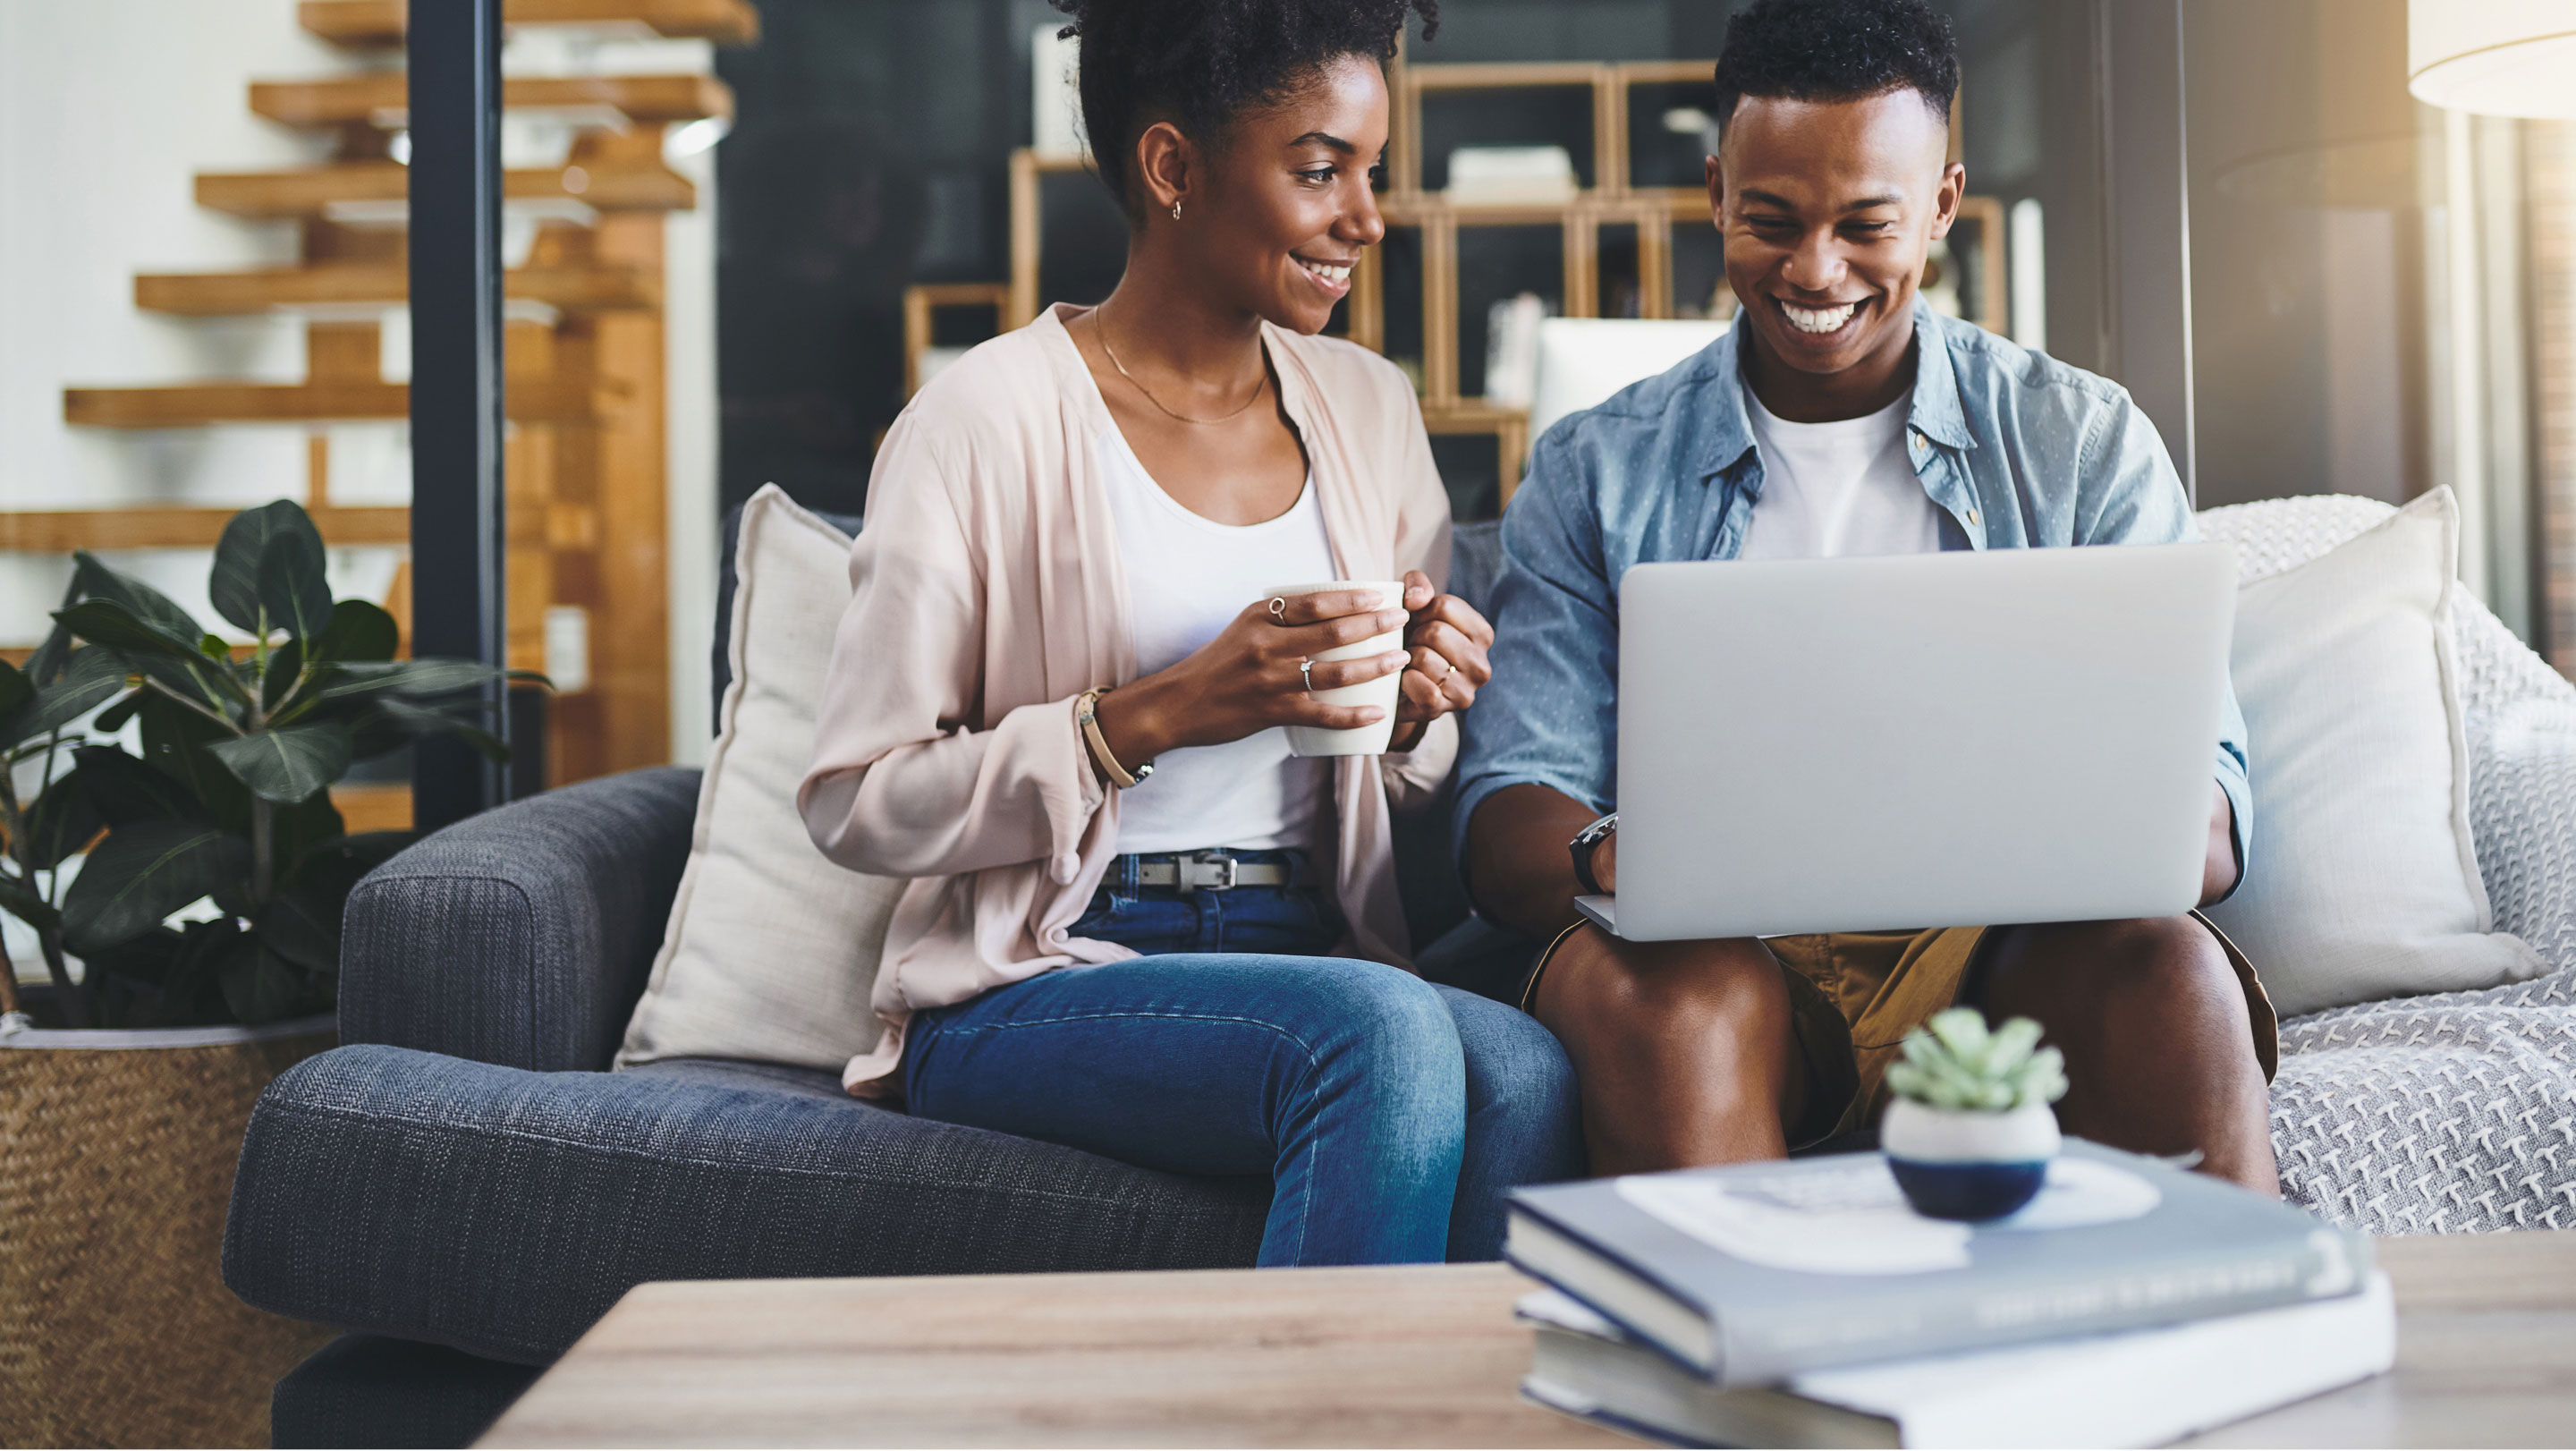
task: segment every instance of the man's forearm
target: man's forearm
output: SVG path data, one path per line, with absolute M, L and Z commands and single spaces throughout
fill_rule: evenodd
M 1467 832 L 1467 879 L 1471 897 L 1483 917 L 1531 937 L 1549 938 L 1576 919 L 1573 900 L 1583 891 L 1575 879 L 1567 843 L 1598 816 L 1592 808 L 1550 787 L 1524 783 L 1502 788 L 1479 804 Z
M 2221 786 L 2213 782 L 2213 806 L 2205 853 L 2203 886 L 2200 904 L 2205 906 L 2220 900 L 2236 887 L 2242 866 L 2236 859 L 2234 840 L 2234 816 L 2232 803 Z

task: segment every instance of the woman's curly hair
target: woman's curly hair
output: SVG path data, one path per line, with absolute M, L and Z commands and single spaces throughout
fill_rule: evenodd
M 1342 55 L 1366 55 L 1382 64 L 1392 57 L 1409 12 L 1422 15 L 1425 39 L 1437 31 L 1438 0 L 1050 0 L 1074 20 L 1061 34 L 1080 38 L 1080 92 L 1084 122 L 1098 173 L 1131 216 L 1141 210 L 1129 188 L 1132 142 L 1151 124 L 1168 119 L 1204 146 L 1219 146 L 1228 123 L 1247 109 L 1275 102 L 1288 95 L 1316 69 Z

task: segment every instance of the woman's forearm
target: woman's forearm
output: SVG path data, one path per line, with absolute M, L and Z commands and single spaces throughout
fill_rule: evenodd
M 814 771 L 799 794 L 799 811 L 818 850 L 840 865 L 874 875 L 908 878 L 942 876 L 1064 858 L 1075 853 L 1104 795 L 1067 700 L 1034 704 L 1011 711 L 989 730 L 944 734 L 877 752 L 862 765 Z
M 1179 746 L 1176 725 L 1185 702 L 1174 699 L 1175 693 L 1165 671 L 1103 693 L 1096 703 L 1096 724 L 1113 757 L 1129 772 Z M 1095 760 L 1094 768 L 1105 782 L 1106 773 Z

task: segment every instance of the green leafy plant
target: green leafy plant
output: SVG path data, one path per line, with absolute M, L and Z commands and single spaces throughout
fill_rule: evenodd
M 1982 1014 L 1972 1007 L 1954 1007 L 1936 1014 L 1904 1039 L 1904 1060 L 1890 1066 L 1886 1076 L 1891 1093 L 1941 1109 L 2002 1112 L 2057 1100 L 2067 1091 L 2062 1052 L 2054 1047 L 2038 1047 L 2043 1027 L 2032 1019 L 2017 1016 L 1990 1032 Z
M 409 832 L 348 834 L 328 791 L 355 763 L 432 735 L 457 735 L 496 761 L 507 751 L 487 730 L 487 687 L 504 673 L 470 661 L 395 658 L 399 629 L 388 612 L 366 601 L 331 597 L 321 537 L 300 505 L 280 501 L 236 515 L 223 532 L 213 560 L 209 597 L 218 614 L 252 638 L 239 652 L 162 594 L 83 552 L 52 632 L 20 670 L 0 662 L 0 833 L 0 906 L 33 928 L 51 980 L 53 1013 L 67 1028 L 267 1022 L 328 1008 L 335 1000 L 342 905 L 359 878 L 410 839 Z M 17 1011 L 13 965 L 0 960 L 0 1012 Z M 132 724 L 139 756 L 114 741 Z M 66 955 L 86 965 L 75 981 Z

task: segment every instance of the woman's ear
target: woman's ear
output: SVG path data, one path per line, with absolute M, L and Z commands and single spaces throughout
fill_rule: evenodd
M 1170 213 L 1187 202 L 1195 172 L 1195 146 L 1173 123 L 1161 120 L 1146 128 L 1137 141 L 1137 178 L 1148 213 Z

